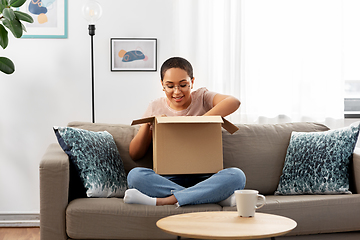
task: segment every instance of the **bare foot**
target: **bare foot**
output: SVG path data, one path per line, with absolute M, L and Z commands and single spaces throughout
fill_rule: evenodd
M 171 195 L 171 196 L 163 198 L 157 198 L 156 200 L 156 204 L 157 206 L 166 205 L 173 205 L 178 202 L 174 195 Z

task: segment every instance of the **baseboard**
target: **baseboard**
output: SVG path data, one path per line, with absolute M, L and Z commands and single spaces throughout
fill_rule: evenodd
M 34 213 L 36 214 L 6 214 L 0 213 L 0 227 L 39 227 L 40 225 L 40 214 Z

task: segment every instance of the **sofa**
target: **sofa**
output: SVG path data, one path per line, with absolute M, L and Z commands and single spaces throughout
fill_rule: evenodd
M 349 177 L 351 194 L 311 194 L 289 195 L 274 195 L 278 187 L 292 132 L 321 132 L 330 130 L 326 126 L 318 123 L 304 122 L 296 123 L 266 124 L 235 124 L 240 129 L 232 135 L 223 130 L 223 156 L 224 168 L 237 167 L 243 170 L 247 178 L 246 189 L 255 189 L 266 196 L 266 205 L 257 212 L 276 214 L 294 219 L 297 223 L 297 228 L 278 239 L 360 239 L 360 149 L 356 148 L 350 158 Z M 170 215 L 201 211 L 236 211 L 236 207 L 222 206 L 215 204 L 189 205 L 180 207 L 172 206 L 150 206 L 124 203 L 122 198 L 90 198 L 86 196 L 81 182 L 74 173 L 68 156 L 62 149 L 58 143 L 51 143 L 42 158 L 39 165 L 40 177 L 40 226 L 41 240 L 90 239 L 176 239 L 176 236 L 169 235 L 156 227 L 156 222 L 160 219 Z M 105 130 L 113 136 L 126 172 L 137 166 L 152 168 L 152 149 L 141 159 L 135 162 L 130 157 L 128 151 L 129 143 L 138 130 L 138 126 L 131 125 L 78 122 L 70 122 L 67 127 L 83 129 L 96 132 Z

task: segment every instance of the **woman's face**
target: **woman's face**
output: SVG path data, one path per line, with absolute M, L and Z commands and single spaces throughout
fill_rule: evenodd
M 190 79 L 190 78 L 185 70 L 178 68 L 170 68 L 165 72 L 164 77 L 162 81 L 163 88 L 165 93 L 167 97 L 171 108 L 178 111 L 186 109 L 190 105 L 191 101 L 191 97 L 190 95 L 194 79 Z

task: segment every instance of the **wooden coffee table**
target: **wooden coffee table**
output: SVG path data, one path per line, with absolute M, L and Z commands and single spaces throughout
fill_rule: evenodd
M 254 217 L 247 218 L 239 217 L 236 211 L 216 211 L 212 212 L 196 212 L 169 216 L 159 220 L 156 224 L 159 228 L 168 233 L 182 237 L 202 239 L 247 239 L 270 238 L 275 239 L 273 238 L 287 233 L 294 229 L 297 225 L 295 221 L 289 218 L 271 214 L 260 213 L 256 213 Z

